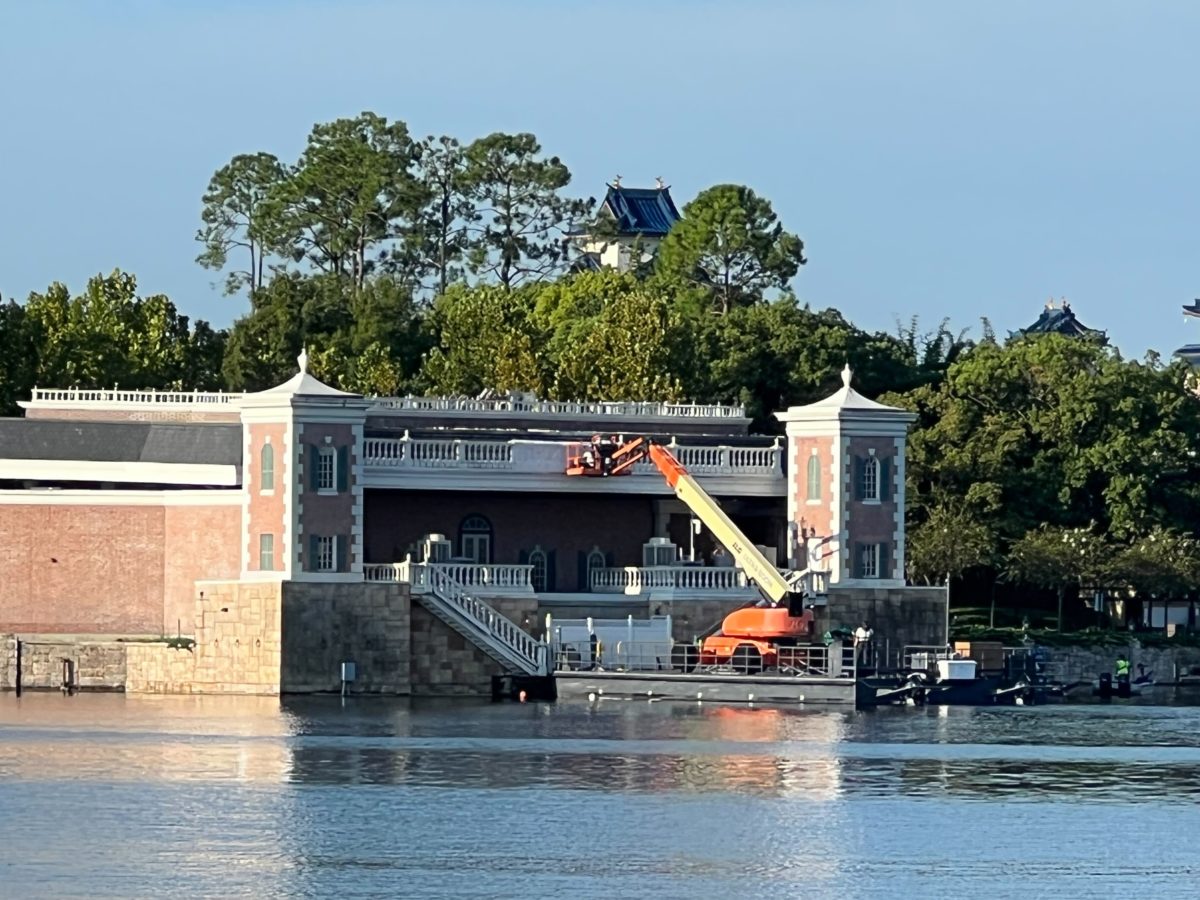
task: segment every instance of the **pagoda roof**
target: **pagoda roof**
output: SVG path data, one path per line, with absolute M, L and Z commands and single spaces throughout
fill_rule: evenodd
M 1031 325 L 1019 331 L 1024 335 L 1031 335 L 1055 333 L 1071 337 L 1089 337 L 1107 340 L 1105 331 L 1089 328 L 1080 322 L 1067 301 L 1063 300 L 1059 307 L 1055 307 L 1052 302 L 1048 302 L 1038 319 Z
M 665 185 L 653 188 L 628 188 L 617 183 L 610 184 L 601 206 L 615 221 L 618 235 L 665 236 L 672 226 L 682 217 L 670 196 L 670 187 Z

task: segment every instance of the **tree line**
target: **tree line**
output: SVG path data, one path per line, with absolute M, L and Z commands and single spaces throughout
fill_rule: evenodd
M 1200 435 L 1200 411 L 1183 364 L 1128 360 L 1101 342 L 1050 335 L 999 340 L 985 324 L 978 340 L 942 324 L 927 332 L 914 320 L 887 332 L 861 330 L 834 309 L 813 309 L 798 300 L 789 285 L 806 261 L 801 237 L 784 229 L 769 201 L 743 185 L 715 185 L 694 197 L 658 249 L 628 273 L 581 270 L 577 233 L 604 235 L 612 223 L 597 217 L 595 200 L 570 196 L 571 172 L 530 134 L 492 134 L 467 143 L 447 136 L 414 140 L 405 124 L 367 113 L 314 127 L 298 160 L 287 163 L 266 152 L 240 154 L 216 171 L 203 194 L 198 263 L 221 274 L 226 293 L 246 295 L 250 310 L 225 331 L 187 318 L 164 295 L 140 296 L 130 273 L 94 277 L 78 295 L 60 284 L 0 306 L 0 407 L 9 415 L 34 386 L 259 390 L 290 378 L 300 349 L 307 347 L 313 374 L 341 388 L 370 395 L 528 390 L 551 400 L 655 399 L 745 403 L 758 431 L 778 430 L 771 412 L 829 395 L 848 361 L 859 391 L 916 412 L 908 460 L 909 576 L 916 581 L 1006 585 L 1048 590 L 1078 614 L 1077 598 L 1102 589 L 1138 596 L 1185 596 L 1200 579 L 1194 524 L 1200 512 L 1200 474 L 1194 448 Z

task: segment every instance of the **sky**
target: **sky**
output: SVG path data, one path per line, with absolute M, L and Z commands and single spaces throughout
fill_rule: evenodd
M 999 4 L 956 0 L 807 0 L 742 2 L 524 0 L 408 3 L 355 0 L 138 0 L 78 2 L 0 3 L 0 295 L 20 300 L 58 280 L 79 291 L 89 276 L 118 268 L 136 274 L 142 294 L 166 293 L 185 314 L 226 326 L 249 308 L 244 296 L 222 297 L 218 275 L 195 264 L 201 196 L 212 173 L 237 153 L 267 151 L 294 162 L 313 124 L 368 111 L 407 122 L 414 135 L 450 134 L 466 141 L 498 130 L 531 132 L 573 172 L 572 193 L 598 197 L 615 174 L 634 187 L 664 177 L 680 205 L 712 183 L 742 182 L 770 200 L 785 227 L 803 237 L 809 262 L 793 282 L 799 297 L 817 308 L 836 307 L 862 328 L 892 330 L 915 315 L 930 330 L 943 320 L 977 334 L 983 316 L 1001 333 L 1031 324 L 1050 297 L 1066 297 L 1084 324 L 1105 330 L 1127 357 L 1200 341 L 1200 321 L 1185 324 L 1179 306 L 1200 295 L 1196 225 L 1200 212 L 1199 4 L 1193 1 L 1013 0 Z

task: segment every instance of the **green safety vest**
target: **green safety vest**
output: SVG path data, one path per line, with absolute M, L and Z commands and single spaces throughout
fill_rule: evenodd
M 1116 664 L 1116 675 L 1128 675 L 1130 672 L 1130 663 L 1126 660 L 1118 660 Z

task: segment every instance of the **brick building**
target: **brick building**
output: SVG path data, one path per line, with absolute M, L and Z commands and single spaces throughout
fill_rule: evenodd
M 521 395 L 499 398 L 367 398 L 338 391 L 306 373 L 304 356 L 297 376 L 272 389 L 248 394 L 136 391 L 35 390 L 21 418 L 0 420 L 0 634 L 192 635 L 212 653 L 223 638 L 278 656 L 280 623 L 304 620 L 307 632 L 335 621 L 287 603 L 352 603 L 377 611 L 391 603 L 369 585 L 393 585 L 460 631 L 481 630 L 511 647 L 482 648 L 502 668 L 519 668 L 546 611 L 647 615 L 666 604 L 695 631 L 724 608 L 756 596 L 739 568 L 714 564 L 712 542 L 649 463 L 616 480 L 571 478 L 564 475 L 568 446 L 595 433 L 647 434 L 672 445 L 676 454 L 751 538 L 779 567 L 810 567 L 827 573 L 830 622 L 866 617 L 901 622 L 904 602 L 926 603 L 928 590 L 904 587 L 904 442 L 911 414 L 867 400 L 852 389 L 847 369 L 842 389 L 823 401 L 776 414 L 786 427 L 786 439 L 750 435 L 743 409 L 724 405 L 548 402 Z M 413 619 L 411 634 L 434 632 L 442 625 Z M 289 664 L 271 657 L 276 690 Z M 237 597 L 267 605 L 246 612 Z M 524 633 L 509 634 L 494 610 Z M 153 683 L 171 680 L 158 662 Z

